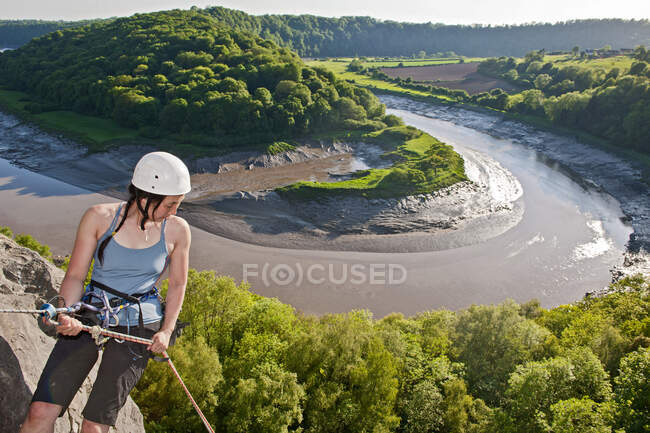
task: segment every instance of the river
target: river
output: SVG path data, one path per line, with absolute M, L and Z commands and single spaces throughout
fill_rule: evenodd
M 453 145 L 466 159 L 469 174 L 485 158 L 509 172 L 517 182 L 506 185 L 493 185 L 493 191 L 511 195 L 519 184 L 521 190 L 515 202 L 523 211 L 523 217 L 516 226 L 487 240 L 467 240 L 459 247 L 427 252 L 381 253 L 276 248 L 239 242 L 193 228 L 191 266 L 200 269 L 213 269 L 240 282 L 245 275 L 254 292 L 267 296 L 274 296 L 304 312 L 319 314 L 367 308 L 378 317 L 397 311 L 408 315 L 435 308 L 459 309 L 474 304 L 493 304 L 510 298 L 522 303 L 536 297 L 546 308 L 581 299 L 585 292 L 602 288 L 610 282 L 609 269 L 620 262 L 632 228 L 624 223 L 620 204 L 600 188 L 531 148 L 508 138 L 502 139 L 455 123 L 401 109 L 393 102 L 391 110 L 407 122 Z M 18 167 L 2 160 L 0 164 L 0 225 L 10 225 L 16 232 L 27 231 L 59 253 L 70 252 L 78 218 L 89 204 L 104 201 L 106 197 Z M 16 150 L 7 128 L 0 128 L 0 151 L 19 163 L 24 153 Z M 398 241 L 415 244 L 428 235 L 413 233 Z M 65 169 L 51 167 L 41 170 L 37 170 L 65 179 Z M 74 167 L 88 167 L 79 153 Z M 472 176 L 490 176 L 477 168 Z

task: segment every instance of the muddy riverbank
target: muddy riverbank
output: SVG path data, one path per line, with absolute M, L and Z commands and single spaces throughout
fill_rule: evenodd
M 282 248 L 385 252 L 432 251 L 458 247 L 484 241 L 505 232 L 521 220 L 523 207 L 514 203 L 521 194 L 520 187 L 514 187 L 514 192 L 504 196 L 500 186 L 517 184 L 516 180 L 507 170 L 488 158 L 480 157 L 466 161 L 472 182 L 452 186 L 436 193 L 389 200 L 370 200 L 360 197 L 294 203 L 283 200 L 271 190 L 301 180 L 328 182 L 342 180 L 358 169 L 381 168 L 390 165 L 390 161 L 382 158 L 383 149 L 366 143 L 334 143 L 313 142 L 298 146 L 295 150 L 271 156 L 252 152 L 238 152 L 223 156 L 186 161 L 192 172 L 193 190 L 187 197 L 181 213 L 190 223 L 207 231 L 238 241 Z M 49 135 L 11 115 L 0 114 L 0 151 L 14 164 L 90 190 L 123 198 L 131 168 L 141 155 L 154 149 L 127 145 L 108 152 L 87 155 L 84 149 L 63 137 Z
M 562 171 L 576 182 L 588 188 L 604 191 L 618 200 L 627 222 L 635 229 L 629 238 L 628 249 L 633 252 L 641 250 L 650 251 L 650 187 L 642 181 L 641 170 L 634 162 L 580 142 L 573 137 L 550 132 L 494 114 L 467 110 L 460 107 L 437 105 L 394 96 L 381 95 L 380 99 L 390 109 L 397 110 L 399 114 L 405 111 L 427 117 L 448 122 L 482 132 L 490 136 L 528 147 L 547 158 L 546 163 Z

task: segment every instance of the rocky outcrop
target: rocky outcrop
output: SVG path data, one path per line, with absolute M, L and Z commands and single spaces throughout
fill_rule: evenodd
M 190 161 L 186 161 L 191 172 L 194 173 L 220 173 L 241 170 L 250 170 L 256 168 L 265 168 L 274 167 L 302 162 L 352 152 L 352 148 L 350 144 L 333 142 L 328 143 L 322 142 L 308 143 L 297 146 L 294 150 L 282 152 L 275 155 L 271 155 L 257 151 L 239 152 L 233 152 L 219 156 L 203 157 Z
M 0 432 L 17 432 L 25 417 L 34 390 L 50 352 L 55 343 L 52 329 L 40 324 L 31 314 L 20 314 L 0 313 Z M 0 309 L 35 309 L 57 295 L 64 273 L 35 252 L 20 246 L 7 237 L 0 235 Z M 54 432 L 80 432 L 82 418 L 81 414 L 97 373 L 97 364 L 84 383 L 64 416 L 58 419 Z M 130 433 L 144 432 L 143 417 L 135 403 L 130 398 L 121 412 L 116 427 L 110 431 Z
M 642 249 L 637 252 L 627 252 L 624 256 L 624 260 L 622 264 L 613 268 L 611 271 L 612 277 L 612 283 L 616 283 L 624 278 L 633 276 L 639 274 L 649 277 L 650 275 L 650 254 Z

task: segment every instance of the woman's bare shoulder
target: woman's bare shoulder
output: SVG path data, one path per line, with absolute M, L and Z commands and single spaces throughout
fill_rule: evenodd
M 86 214 L 92 218 L 97 220 L 108 219 L 112 220 L 113 219 L 121 204 L 122 203 L 102 203 L 91 206 L 87 209 Z
M 172 241 L 190 241 L 190 229 L 189 225 L 186 220 L 180 217 L 174 215 L 167 218 L 167 228 L 166 230 L 167 236 L 170 236 Z
M 107 230 L 120 206 L 120 203 L 104 203 L 98 204 L 92 206 L 87 209 L 83 216 L 79 227 L 84 230 L 88 230 L 93 233 L 98 237 Z

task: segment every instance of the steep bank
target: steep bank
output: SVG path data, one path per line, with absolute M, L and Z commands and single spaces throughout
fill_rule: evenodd
M 41 325 L 32 315 L 0 313 L 0 391 L 0 432 L 16 432 L 23 421 L 35 387 L 55 341 L 52 335 L 52 328 Z M 35 252 L 20 246 L 7 237 L 0 235 L 0 306 L 4 309 L 35 309 L 58 294 L 59 286 L 63 278 L 64 272 L 45 260 Z M 62 418 L 58 418 L 54 432 L 59 433 L 79 431 L 82 419 L 81 414 L 97 373 L 96 365 Z M 129 398 L 118 419 L 115 431 L 127 433 L 144 432 L 143 417 L 134 402 Z

